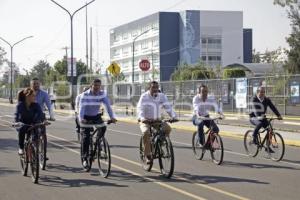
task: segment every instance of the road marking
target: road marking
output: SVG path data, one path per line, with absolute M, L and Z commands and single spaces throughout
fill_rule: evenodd
M 130 170 L 124 168 L 114 164 L 111 164 L 111 166 L 117 169 L 124 171 L 133 175 L 136 176 L 140 177 L 153 183 L 169 189 L 173 191 L 177 192 L 185 196 L 191 197 L 191 198 L 199 200 L 206 200 L 206 199 L 197 195 L 190 193 L 186 191 L 170 185 L 154 179 L 147 177 L 143 176 L 143 175 Z M 80 155 L 80 152 L 70 148 L 66 147 L 63 145 L 58 144 L 54 142 L 48 141 L 49 143 L 53 145 L 58 146 L 72 152 L 77 154 Z M 60 137 L 54 137 L 54 138 L 58 139 Z M 61 138 L 64 142 L 66 140 L 62 138 Z M 112 157 L 114 157 L 113 154 Z M 52 135 L 50 136 L 53 137 Z
M 284 121 L 283 123 L 285 124 L 296 125 L 300 126 L 300 123 L 296 122 L 294 122 Z
M 123 133 L 130 135 L 137 136 L 141 136 L 141 134 L 136 134 L 129 132 L 125 131 L 121 131 L 112 129 L 108 129 L 106 130 L 112 131 L 118 133 L 125 134 Z M 246 154 L 245 154 L 237 152 L 224 150 L 224 152 L 234 155 L 242 156 L 246 157 L 250 157 Z M 286 161 L 280 161 L 280 163 L 283 163 L 295 166 L 300 167 L 300 164 L 290 162 Z M 177 140 L 173 140 L 171 141 L 175 144 L 180 144 L 185 145 L 191 147 L 191 144 L 181 142 L 175 141 Z M 73 144 L 77 144 L 79 143 L 74 143 L 69 141 L 62 138 L 57 137 L 53 135 L 51 135 L 53 137 L 57 139 L 60 139 Z M 6 122 L 10 124 L 12 123 L 11 121 L 7 121 L 2 119 L 0 119 L 0 121 L 2 121 Z M 1 124 L 1 125 L 11 128 L 13 127 Z M 263 158 L 257 158 L 259 159 L 268 160 L 270 159 Z M 50 135 L 48 132 L 47 134 Z M 69 122 L 68 120 L 67 122 Z
M 185 178 L 178 176 L 174 175 L 173 177 L 174 177 L 177 179 L 184 180 L 184 181 L 207 189 L 212 190 L 219 193 L 242 200 L 246 200 L 248 198 L 245 198 L 236 194 L 225 191 L 211 186 L 209 186 L 205 184 L 191 182 L 191 181 Z M 139 163 L 116 155 L 111 154 L 111 157 L 127 162 L 140 167 L 143 166 Z M 56 139 L 60 140 L 73 144 L 78 145 L 78 143 L 72 142 L 69 141 L 63 138 L 58 137 L 51 134 L 47 134 L 47 135 Z M 154 170 L 158 172 L 161 171 L 155 168 L 151 168 Z
M 117 130 L 111 129 L 107 129 L 107 130 L 122 134 L 126 134 L 134 136 L 141 136 L 141 134 L 135 134 L 130 132 Z M 224 150 L 224 152 L 231 154 L 240 156 L 249 157 L 247 154 L 236 152 L 232 151 Z M 171 141 L 175 144 L 181 144 L 186 146 L 191 147 L 191 144 L 181 142 L 175 141 L 177 140 L 173 140 Z M 300 164 L 284 161 L 280 161 L 280 163 L 283 163 L 299 167 L 300 165 Z M 257 158 L 259 159 L 268 160 L 270 159 L 263 158 Z

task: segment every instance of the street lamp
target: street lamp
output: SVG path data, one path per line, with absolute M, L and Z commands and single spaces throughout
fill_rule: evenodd
M 132 83 L 134 83 L 134 59 L 135 53 L 134 55 L 135 49 L 135 42 L 138 38 L 151 30 L 155 29 L 154 28 L 153 26 L 152 28 L 145 31 L 140 34 L 133 39 L 132 50 L 133 50 L 132 53 Z
M 93 0 L 76 10 L 71 14 L 68 10 L 56 2 L 57 1 L 52 0 L 50 0 L 64 10 L 69 14 L 71 22 L 71 82 L 72 86 L 71 101 L 71 105 L 73 110 L 75 105 L 74 101 L 74 97 L 73 92 L 74 94 L 73 85 L 74 85 L 73 82 L 74 82 L 73 79 L 73 18 L 74 16 L 77 12 L 90 4 L 96 0 Z
M 13 47 L 16 45 L 29 38 L 31 38 L 34 36 L 29 36 L 27 37 L 26 37 L 20 40 L 12 45 L 11 44 L 1 37 L 0 38 L 0 39 L 6 43 L 10 46 L 11 55 L 10 68 L 10 73 L 11 71 L 10 75 L 11 79 L 10 80 L 10 95 L 9 100 L 12 105 L 13 103 L 12 91 L 12 87 L 13 71 Z

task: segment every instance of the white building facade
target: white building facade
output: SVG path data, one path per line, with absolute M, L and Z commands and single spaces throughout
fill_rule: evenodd
M 194 64 L 198 62 L 202 62 L 211 67 L 220 66 L 225 66 L 234 63 L 252 62 L 252 29 L 243 29 L 243 13 L 239 11 L 211 11 L 187 10 L 179 13 L 175 12 L 162 12 L 156 13 L 115 28 L 111 29 L 110 34 L 110 60 L 119 63 L 124 74 L 126 82 L 140 82 L 152 80 L 164 81 L 168 81 L 177 66 L 181 63 Z M 150 70 L 146 72 L 142 72 L 139 68 L 138 64 L 140 60 L 145 58 L 149 60 L 151 64 Z M 134 54 L 133 50 L 134 45 Z

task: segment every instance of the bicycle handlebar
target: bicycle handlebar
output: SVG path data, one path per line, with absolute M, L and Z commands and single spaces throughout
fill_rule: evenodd
M 12 124 L 12 127 L 17 128 L 19 128 L 23 126 L 28 126 L 32 128 L 34 128 L 40 126 L 47 126 L 51 124 L 50 122 L 46 121 L 43 122 L 34 124 L 26 124 L 21 122 L 17 122 Z
M 173 123 L 180 121 L 177 119 L 166 119 L 160 120 L 162 119 L 151 120 L 147 120 L 143 122 L 139 119 L 138 118 L 138 122 L 141 122 L 147 124 L 154 124 L 166 122 Z

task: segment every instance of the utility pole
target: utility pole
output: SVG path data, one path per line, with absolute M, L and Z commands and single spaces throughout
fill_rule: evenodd
M 87 69 L 89 65 L 88 60 L 88 10 L 86 5 L 86 63 Z M 87 2 L 86 3 L 87 5 Z
M 92 57 L 93 54 L 92 50 L 93 52 L 92 45 L 92 27 L 90 27 L 90 73 L 92 73 L 92 62 L 93 58 Z
M 68 13 L 69 17 L 70 17 L 71 31 L 71 82 L 72 86 L 71 101 L 71 105 L 72 109 L 75 109 L 74 94 L 74 90 L 73 85 L 74 87 L 73 69 L 73 20 L 74 16 L 77 12 L 85 7 L 86 7 L 90 4 L 96 0 L 93 0 L 81 7 L 76 10 L 71 14 L 68 10 L 56 2 L 57 1 L 51 0 L 54 3 Z M 76 64 L 75 62 L 75 66 L 76 68 Z
M 4 39 L 0 37 L 0 39 L 6 43 L 10 46 L 11 55 L 10 68 L 10 95 L 9 100 L 12 105 L 13 103 L 13 97 L 12 93 L 13 81 L 13 50 L 14 46 L 29 38 L 31 38 L 34 36 L 29 36 L 27 37 L 26 37 L 11 45 L 11 44 Z

